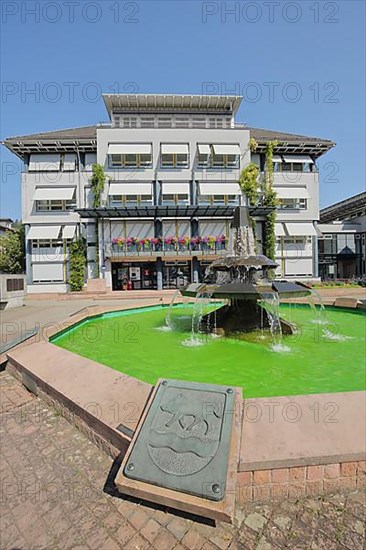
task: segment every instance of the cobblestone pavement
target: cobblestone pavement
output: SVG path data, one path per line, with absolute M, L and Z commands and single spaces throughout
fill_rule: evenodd
M 43 402 L 31 394 L 17 381 L 3 371 L 0 375 L 1 409 L 1 550 L 10 549 L 71 549 L 112 550 L 120 548 L 140 550 L 150 548 L 159 550 L 172 549 L 192 550 L 209 549 L 253 549 L 264 550 L 288 548 L 293 549 L 349 549 L 360 550 L 365 547 L 365 499 L 363 494 L 337 495 L 323 498 L 237 508 L 235 525 L 219 524 L 215 527 L 209 522 L 175 514 L 170 511 L 117 496 L 109 479 L 113 477 L 112 460 L 108 458 L 82 434 Z

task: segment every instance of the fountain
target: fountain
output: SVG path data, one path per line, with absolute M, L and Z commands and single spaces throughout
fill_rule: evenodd
M 274 339 L 283 334 L 291 334 L 295 333 L 295 327 L 289 322 L 279 317 L 278 306 L 280 298 L 286 298 L 307 296 L 311 294 L 311 289 L 303 283 L 274 280 L 270 280 L 269 271 L 276 268 L 277 264 L 263 255 L 255 255 L 255 241 L 247 207 L 238 207 L 235 211 L 231 227 L 230 250 L 229 254 L 212 262 L 206 271 L 205 282 L 201 283 L 191 283 L 180 291 L 183 296 L 198 298 L 203 295 L 209 296 L 213 299 L 228 299 L 228 304 L 216 310 L 214 328 L 215 332 L 222 335 L 259 330 L 269 328 Z M 200 322 L 201 330 L 211 332 L 213 327 L 210 321 L 210 313 L 201 318 Z M 268 314 L 263 316 L 263 307 Z

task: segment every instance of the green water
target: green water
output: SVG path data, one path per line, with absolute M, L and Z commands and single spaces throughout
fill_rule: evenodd
M 159 330 L 165 323 L 167 308 L 158 307 L 107 314 L 84 322 L 51 340 L 61 347 L 153 384 L 159 377 L 241 386 L 245 397 L 258 397 L 361 390 L 366 388 L 365 365 L 365 346 L 366 316 L 355 312 L 327 308 L 326 314 L 328 334 L 324 335 L 322 326 L 314 322 L 314 315 L 310 308 L 298 305 L 283 305 L 280 314 L 298 326 L 298 334 L 283 338 L 283 344 L 288 351 L 276 352 L 272 350 L 269 338 L 260 339 L 260 333 L 253 334 L 246 340 L 222 338 L 203 337 L 204 344 L 196 347 L 187 347 L 182 344 L 190 337 L 192 306 L 174 306 L 171 318 L 176 328 L 171 332 Z

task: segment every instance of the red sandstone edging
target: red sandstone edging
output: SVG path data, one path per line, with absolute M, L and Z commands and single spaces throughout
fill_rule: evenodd
M 366 416 L 366 392 L 348 392 L 342 393 L 308 395 L 245 400 L 237 484 L 238 498 L 251 501 L 279 498 L 297 498 L 311 494 L 320 494 L 331 490 L 363 487 L 365 482 Z M 65 417 L 82 430 L 104 450 L 113 456 L 127 449 L 130 439 L 115 429 L 122 419 L 112 415 L 111 406 L 117 404 L 119 408 L 134 403 L 138 409 L 138 415 L 128 427 L 135 429 L 151 390 L 151 386 L 100 364 L 57 347 L 48 342 L 48 338 L 90 317 L 113 311 L 132 309 L 142 304 L 124 306 L 120 304 L 114 306 L 94 305 L 77 312 L 61 323 L 42 328 L 41 333 L 8 352 L 8 367 L 12 373 L 19 372 L 24 384 L 54 405 Z M 295 422 L 283 412 L 292 409 L 301 411 L 301 417 Z M 91 403 L 101 405 L 102 414 L 93 413 L 84 406 Z M 260 418 L 255 421 L 245 413 L 251 408 L 261 412 Z M 333 416 L 328 404 L 336 405 L 338 419 Z M 354 472 L 350 476 L 344 472 Z M 272 422 L 271 414 L 275 415 Z
M 366 486 L 366 460 L 349 462 L 333 463 L 322 465 L 302 466 L 287 468 L 239 472 L 237 487 L 237 501 L 242 503 L 249 502 L 262 502 L 287 499 L 296 499 L 343 491 L 353 491 L 357 489 L 363 490 Z

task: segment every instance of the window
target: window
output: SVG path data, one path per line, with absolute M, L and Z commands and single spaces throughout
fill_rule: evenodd
M 213 195 L 213 204 L 225 204 L 225 195 Z
M 176 166 L 180 167 L 184 167 L 187 166 L 188 162 L 188 155 L 184 154 L 177 154 L 176 157 Z
M 229 195 L 228 194 L 227 199 L 228 204 L 238 204 L 239 200 L 238 202 L 238 195 Z
M 229 204 L 233 204 L 237 205 L 239 202 L 239 195 L 232 195 L 216 194 L 214 195 L 199 195 L 198 200 L 199 204 L 204 205 L 217 205 L 219 204 L 224 205 Z
M 198 198 L 198 200 L 199 204 L 208 205 L 212 204 L 211 203 L 211 195 L 200 195 Z
M 199 154 L 198 157 L 198 166 L 201 167 L 207 167 L 209 164 L 209 155 L 201 154 Z
M 163 194 L 162 199 L 163 204 L 165 205 L 169 204 L 176 205 L 184 205 L 189 203 L 189 195 L 180 193 L 181 194 Z
M 163 167 L 178 168 L 183 168 L 188 166 L 188 155 L 186 154 L 166 154 L 166 153 L 161 155 L 161 166 Z
M 279 201 L 280 205 L 280 209 L 307 209 L 307 199 L 301 198 L 302 199 L 294 198 L 280 198 Z
M 124 201 L 126 205 L 129 204 L 137 204 L 138 202 L 138 195 L 126 195 L 122 197 L 124 197 Z
M 235 167 L 237 164 L 237 156 L 235 155 L 227 155 L 226 158 L 226 164 L 224 164 L 228 167 Z
M 288 162 L 284 162 L 282 163 L 276 163 L 276 166 L 275 171 L 290 172 L 305 172 L 316 171 L 316 168 L 314 164 L 306 163 Z
M 112 154 L 108 156 L 110 160 L 109 163 L 110 167 L 125 168 L 144 168 L 152 165 L 152 156 L 149 154 Z
M 168 128 L 172 127 L 172 121 L 171 117 L 158 117 L 158 127 L 161 128 Z
M 236 155 L 217 155 L 213 154 L 211 158 L 211 166 L 214 167 L 234 168 L 238 166 L 238 156 Z
M 205 117 L 192 117 L 192 128 L 205 128 L 206 126 L 206 121 Z
M 147 116 L 145 117 L 141 117 L 140 122 L 140 127 L 143 128 L 153 128 L 155 125 L 155 120 L 153 116 L 151 117 L 147 117 Z
M 46 200 L 36 201 L 36 209 L 38 212 L 57 211 L 69 211 L 75 208 L 76 204 L 75 199 L 70 200 Z
M 62 247 L 63 245 L 62 241 L 56 240 L 43 240 L 37 239 L 39 240 L 32 240 L 32 248 L 38 249 L 47 248 L 53 248 Z
M 115 207 L 129 206 L 148 205 L 152 204 L 152 195 L 147 195 L 129 194 L 127 195 L 110 195 L 109 204 Z
M 125 128 L 136 128 L 137 126 L 137 117 L 120 117 L 120 126 L 121 126 Z
M 212 158 L 212 166 L 215 167 L 224 167 L 224 155 L 213 155 Z
M 189 126 L 189 117 L 177 116 L 175 118 L 175 127 L 178 128 L 188 128 Z

